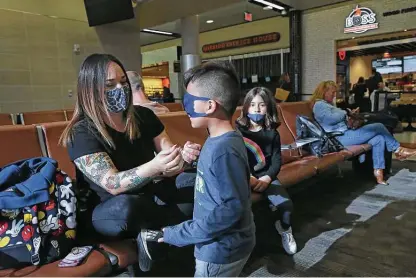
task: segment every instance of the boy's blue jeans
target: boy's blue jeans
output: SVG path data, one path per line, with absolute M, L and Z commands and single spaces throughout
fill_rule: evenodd
M 196 258 L 196 264 L 195 277 L 238 277 L 240 274 L 244 266 L 249 258 L 250 254 L 249 255 L 238 261 L 227 264 L 218 264 L 201 261 Z
M 345 146 L 357 145 L 362 144 L 368 144 L 372 145 L 372 149 L 373 165 L 374 169 L 385 169 L 385 159 L 384 154 L 386 147 L 389 152 L 393 152 L 397 150 L 400 146 L 399 142 L 393 137 L 383 124 L 379 123 L 375 123 L 373 124 L 369 124 L 355 130 L 350 129 L 345 132 L 342 136 L 336 138 Z

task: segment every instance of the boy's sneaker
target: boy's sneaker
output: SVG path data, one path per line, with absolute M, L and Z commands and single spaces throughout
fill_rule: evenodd
M 156 231 L 152 230 L 142 229 L 137 238 L 138 254 L 139 265 L 140 269 L 144 272 L 150 271 L 152 266 L 156 250 L 158 246 L 156 245 L 162 245 L 156 241 L 161 237 L 161 231 Z
M 280 221 L 276 221 L 275 226 L 276 229 L 281 236 L 282 238 L 282 243 L 283 247 L 287 254 L 292 255 L 296 253 L 297 251 L 297 245 L 292 233 L 292 230 L 291 226 L 288 230 L 284 230 L 282 226 Z

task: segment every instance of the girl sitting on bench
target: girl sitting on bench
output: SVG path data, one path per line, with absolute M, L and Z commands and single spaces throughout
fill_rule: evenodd
M 248 157 L 251 174 L 250 185 L 253 191 L 264 194 L 269 200 L 271 209 L 275 212 L 276 221 L 275 226 L 282 239 L 282 244 L 286 252 L 291 255 L 297 253 L 297 246 L 294 238 L 292 234 L 291 221 L 291 214 L 293 210 L 293 204 L 287 192 L 277 179 L 281 166 L 281 150 L 280 135 L 276 129 L 279 125 L 276 104 L 270 91 L 266 88 L 256 87 L 247 93 L 244 102 L 241 116 L 237 120 L 236 124 L 238 129 L 244 137 L 244 141 L 248 151 Z

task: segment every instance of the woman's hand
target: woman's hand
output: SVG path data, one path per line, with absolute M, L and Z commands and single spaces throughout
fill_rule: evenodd
M 179 152 L 178 156 L 179 158 L 178 163 L 169 168 L 165 171 L 163 172 L 163 176 L 168 177 L 172 177 L 177 175 L 183 171 L 185 162 L 183 159 L 182 154 L 183 151 L 182 148 L 179 148 Z
M 352 115 L 357 114 L 360 112 L 360 108 L 358 106 L 357 108 L 353 110 L 349 109 L 347 109 L 348 113 L 348 115 Z
M 170 148 L 171 149 L 163 150 L 156 155 L 156 156 L 152 161 L 153 167 L 154 167 L 161 173 L 168 173 L 177 171 L 178 168 L 182 170 L 183 164 L 183 160 L 181 154 L 181 148 L 180 148 L 175 145 Z
M 184 146 L 182 153 L 183 160 L 188 163 L 191 164 L 192 162 L 196 161 L 199 155 L 200 155 L 201 145 L 187 141 Z

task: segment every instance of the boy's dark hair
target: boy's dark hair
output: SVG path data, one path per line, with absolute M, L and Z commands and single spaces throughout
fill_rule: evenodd
M 238 76 L 233 65 L 227 61 L 214 61 L 205 63 L 187 71 L 184 75 L 184 84 L 186 89 L 191 82 L 196 84 L 200 90 L 199 92 L 201 96 L 210 98 L 218 102 L 222 107 L 227 117 L 231 118 L 235 111 L 241 96 L 240 83 Z
M 267 88 L 261 87 L 255 87 L 248 92 L 244 100 L 241 115 L 236 121 L 237 125 L 249 129 L 250 127 L 250 120 L 247 115 L 248 114 L 248 110 L 253 99 L 258 95 L 262 98 L 265 103 L 267 107 L 267 113 L 265 119 L 263 123 L 263 129 L 269 130 L 276 129 L 280 124 L 278 117 L 278 114 L 276 104 L 274 97 L 271 92 Z

